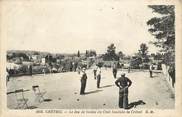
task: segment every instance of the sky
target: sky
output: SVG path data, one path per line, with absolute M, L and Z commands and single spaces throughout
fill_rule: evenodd
M 101 4 L 91 3 L 81 2 L 83 3 L 76 2 L 72 4 L 68 4 L 67 2 L 34 2 L 30 3 L 14 2 L 10 2 L 5 9 L 7 18 L 6 20 L 7 28 L 7 36 L 8 50 L 31 50 L 44 51 L 56 53 L 77 53 L 78 49 L 81 52 L 85 52 L 85 50 L 93 49 L 97 51 L 97 53 L 105 53 L 109 44 L 114 43 L 116 47 L 116 52 L 121 51 L 125 54 L 128 55 L 138 52 L 141 43 L 146 43 L 149 47 L 149 53 L 156 52 L 156 48 L 152 45 L 147 44 L 150 41 L 155 40 L 153 36 L 148 32 L 148 26 L 146 25 L 146 21 L 153 17 L 152 10 L 145 5 L 124 4 L 112 3 L 105 3 Z

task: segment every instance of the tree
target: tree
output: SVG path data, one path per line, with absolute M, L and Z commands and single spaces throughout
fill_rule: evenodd
M 77 57 L 80 57 L 80 51 L 78 49 Z
M 48 54 L 45 58 L 47 63 L 50 64 L 51 64 L 51 63 L 53 59 L 52 55 L 50 54 Z
M 38 52 L 34 52 L 34 55 L 40 55 L 40 53 Z
M 96 51 L 94 50 L 90 50 L 89 52 L 89 56 L 92 57 L 93 56 L 97 56 Z
M 119 58 L 115 51 L 116 51 L 116 48 L 114 44 L 113 43 L 111 44 L 107 47 L 107 51 L 104 55 L 104 58 L 102 59 L 107 60 L 119 60 Z
M 145 43 L 141 43 L 140 45 L 140 49 L 137 51 L 139 52 L 134 55 L 138 58 L 140 58 L 141 62 L 141 64 L 148 62 L 149 62 L 149 58 L 147 54 L 148 54 L 148 47 Z
M 86 57 L 92 57 L 97 55 L 95 50 L 86 50 Z
M 125 55 L 124 55 L 122 51 L 119 51 L 118 54 L 119 58 L 123 59 Z
M 17 58 L 21 58 L 26 61 L 29 61 L 29 56 L 26 54 L 21 52 L 17 52 L 12 54 L 12 58 L 19 57 Z
M 138 65 L 142 64 L 142 59 L 140 57 L 136 56 L 135 56 L 131 58 L 130 65 L 133 69 L 137 69 L 141 67 Z
M 175 24 L 175 16 L 174 5 L 149 5 L 148 7 L 152 9 L 154 13 L 156 13 L 160 14 L 160 17 L 154 17 L 147 22 L 147 26 L 148 25 L 151 27 L 147 30 L 157 39 L 151 43 L 155 44 L 154 45 L 161 48 L 161 51 L 165 53 L 167 58 L 166 59 L 166 64 L 174 64 L 175 58 Z M 168 59 L 169 57 L 170 59 L 170 60 Z M 165 57 L 164 58 L 165 60 Z
M 108 46 L 107 51 L 108 54 L 111 55 L 115 55 L 115 52 L 116 48 L 114 44 L 112 42 L 112 44 Z
M 88 50 L 86 50 L 85 56 L 88 57 L 89 57 L 88 52 Z
M 140 54 L 142 58 L 146 57 L 148 52 L 148 48 L 146 44 L 145 43 L 141 43 L 143 44 L 140 44 L 139 56 Z
M 164 56 L 160 53 L 156 53 L 155 57 L 153 58 L 156 60 L 161 60 L 163 57 Z

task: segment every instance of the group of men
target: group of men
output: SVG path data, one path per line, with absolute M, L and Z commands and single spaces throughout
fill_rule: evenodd
M 128 88 L 132 85 L 132 81 L 128 78 L 126 77 L 125 72 L 124 74 L 123 72 L 119 78 L 117 78 L 117 70 L 118 68 L 116 63 L 114 63 L 112 69 L 114 79 L 117 79 L 115 80 L 115 84 L 119 89 L 119 107 L 122 108 L 127 109 L 128 107 Z M 84 67 L 81 69 L 80 67 L 79 74 L 81 70 L 81 84 L 80 95 L 84 95 L 85 94 L 85 90 L 87 82 L 87 77 L 88 79 L 86 72 L 86 68 Z M 94 79 L 97 80 L 97 88 L 100 88 L 101 74 L 101 66 L 99 66 L 95 65 L 93 69 Z M 152 66 L 152 63 L 149 67 L 150 78 L 151 77 L 152 77 L 153 64 Z M 7 75 L 6 86 L 9 79 L 9 75 L 7 71 Z M 30 66 L 29 69 L 30 71 L 30 75 L 32 75 L 32 66 Z
M 115 84 L 118 88 L 119 86 L 119 107 L 122 108 L 127 109 L 128 107 L 128 88 L 131 86 L 132 82 L 130 79 L 125 76 L 125 73 L 122 73 L 120 77 L 115 81 Z M 86 68 L 83 68 L 82 71 L 81 80 L 81 84 L 80 95 L 84 95 L 85 93 L 85 91 L 87 80 Z M 100 88 L 101 74 L 101 67 L 95 65 L 93 69 L 94 77 L 95 80 L 97 80 L 97 88 Z M 117 67 L 115 63 L 113 66 L 113 77 L 116 78 L 117 76 Z
M 82 68 L 81 73 L 82 71 L 81 78 L 81 84 L 80 95 L 84 95 L 85 93 L 85 91 L 87 80 L 86 68 L 84 68 L 86 67 Z M 100 88 L 101 72 L 101 67 L 99 67 L 95 66 L 93 71 L 94 73 L 94 79 L 97 80 L 97 88 Z

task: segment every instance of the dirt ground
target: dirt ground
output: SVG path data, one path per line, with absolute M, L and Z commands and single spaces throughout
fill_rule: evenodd
M 114 84 L 115 80 L 112 75 L 112 70 L 108 68 L 108 69 L 103 68 L 102 71 L 101 88 L 98 89 L 96 86 L 96 80 L 94 79 L 92 69 L 86 70 L 88 77 L 86 88 L 86 95 L 79 95 L 80 89 L 80 75 L 76 72 L 71 72 L 41 75 L 25 76 L 13 78 L 12 77 L 8 83 L 7 92 L 22 88 L 29 91 L 24 92 L 25 98 L 28 98 L 28 106 L 33 109 L 35 108 L 44 109 L 118 109 L 118 99 L 119 95 L 118 93 L 119 89 Z M 146 71 L 141 71 L 131 71 L 130 73 L 126 73 L 126 76 L 132 80 L 132 85 L 129 89 L 129 103 L 134 103 L 137 109 L 145 108 L 156 109 L 174 109 L 175 105 L 175 100 L 173 94 L 168 85 L 162 73 L 156 73 L 153 78 L 149 78 L 149 73 Z M 32 85 L 39 85 L 41 92 L 45 92 L 44 97 L 46 101 L 40 102 L 38 101 L 32 89 Z M 8 108 L 12 109 L 16 109 L 16 98 L 14 93 L 12 93 L 7 95 L 7 104 Z M 123 71 L 120 70 L 118 73 L 118 76 Z M 144 102 L 145 104 L 139 103 Z

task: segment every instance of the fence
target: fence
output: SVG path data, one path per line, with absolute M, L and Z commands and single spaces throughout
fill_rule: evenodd
M 174 79 L 170 76 L 168 71 L 170 67 L 164 64 L 162 64 L 162 70 L 164 75 L 166 79 L 166 80 L 174 93 L 175 90 L 175 79 Z

